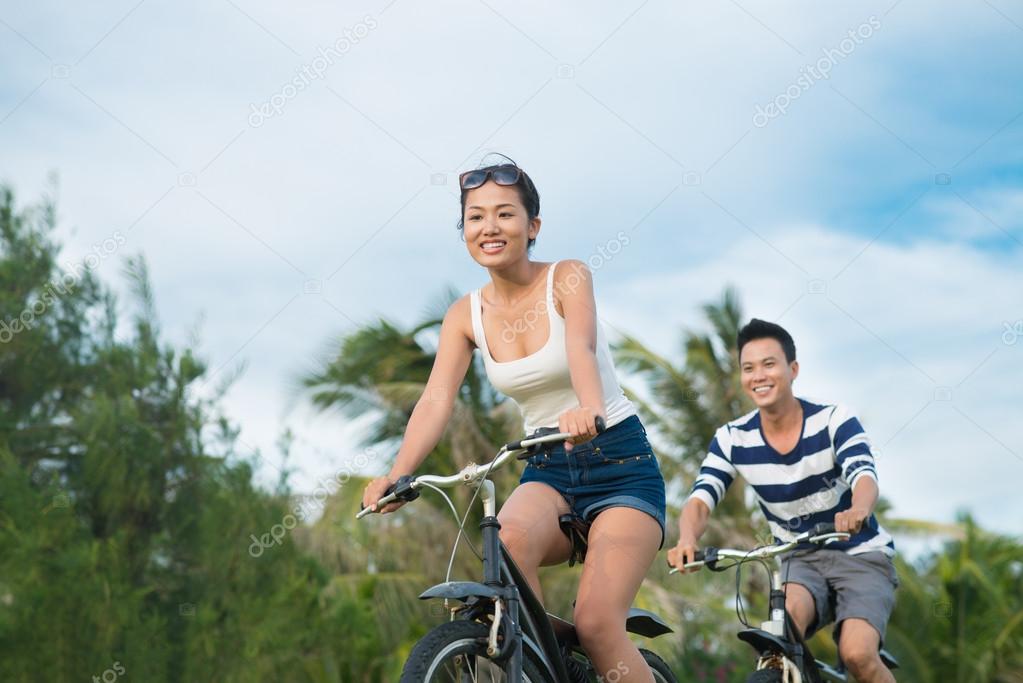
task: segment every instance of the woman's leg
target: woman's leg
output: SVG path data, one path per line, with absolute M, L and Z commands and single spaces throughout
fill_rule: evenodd
M 590 529 L 588 547 L 574 613 L 575 625 L 582 644 L 602 681 L 629 683 L 653 683 L 654 679 L 636 647 L 627 637 L 625 625 L 628 612 L 661 544 L 662 531 L 657 521 L 646 513 L 631 508 L 613 507 L 599 513 Z
M 561 494 L 549 485 L 539 482 L 526 482 L 516 487 L 497 514 L 501 524 L 500 537 L 518 567 L 524 575 L 537 598 L 543 601 L 538 575 L 538 567 L 566 562 L 571 552 L 571 542 L 559 527 L 559 516 L 569 512 L 569 506 Z

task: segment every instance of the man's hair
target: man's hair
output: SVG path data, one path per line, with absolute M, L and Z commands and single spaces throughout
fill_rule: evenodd
M 747 343 L 759 339 L 769 338 L 778 340 L 783 350 L 788 364 L 796 360 L 796 348 L 792 337 L 785 329 L 774 323 L 754 318 L 739 330 L 737 337 L 737 351 L 740 356 L 742 349 Z

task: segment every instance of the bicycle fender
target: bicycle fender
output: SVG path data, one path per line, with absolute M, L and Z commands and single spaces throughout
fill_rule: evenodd
M 465 581 L 453 581 L 435 585 L 422 593 L 418 598 L 423 600 L 436 598 L 455 599 L 463 601 L 470 597 L 481 597 L 491 599 L 498 599 L 501 595 L 499 591 L 482 583 Z
M 792 654 L 792 647 L 780 638 L 766 631 L 759 629 L 747 629 L 738 633 L 737 637 L 750 645 L 760 654 L 767 652 L 775 652 L 782 653 L 788 656 Z
M 669 633 L 674 632 L 658 615 L 648 611 L 637 608 L 631 608 L 629 611 L 626 624 L 626 631 L 650 638 L 654 638 Z

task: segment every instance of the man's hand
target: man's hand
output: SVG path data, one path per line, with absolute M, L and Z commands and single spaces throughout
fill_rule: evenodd
M 698 571 L 699 567 L 688 569 L 683 568 L 685 564 L 693 561 L 697 548 L 696 540 L 690 537 L 680 537 L 678 544 L 667 551 L 667 561 L 670 566 L 678 568 L 680 572 L 687 573 Z
M 870 515 L 869 509 L 854 507 L 836 514 L 834 523 L 837 532 L 846 532 L 852 534 L 858 533 L 861 529 L 865 521 Z

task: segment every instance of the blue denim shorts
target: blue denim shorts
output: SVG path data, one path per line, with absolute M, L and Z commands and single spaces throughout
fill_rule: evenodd
M 608 429 L 590 441 L 573 447 L 568 453 L 560 443 L 531 456 L 519 482 L 541 482 L 551 486 L 563 496 L 574 513 L 591 522 L 602 510 L 612 507 L 627 507 L 637 509 L 656 519 L 662 530 L 661 548 L 664 544 L 666 511 L 664 479 L 639 417 L 633 415 Z

